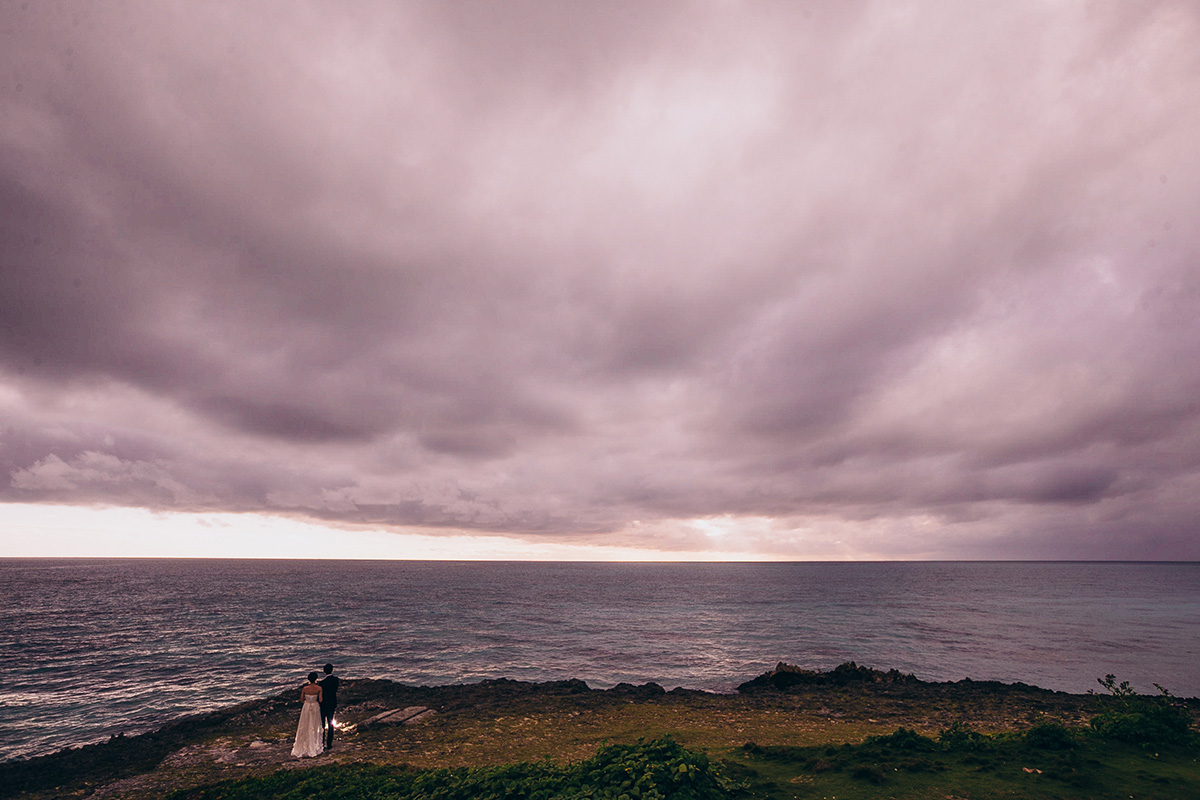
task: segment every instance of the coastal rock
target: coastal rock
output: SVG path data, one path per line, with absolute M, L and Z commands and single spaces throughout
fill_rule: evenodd
M 664 688 L 660 685 L 654 682 L 650 682 L 640 685 L 635 685 L 628 683 L 622 682 L 608 690 L 608 694 L 624 697 L 631 699 L 645 699 L 655 697 L 666 693 Z
M 738 686 L 738 692 L 748 692 L 763 689 L 785 690 L 798 686 L 845 686 L 853 684 L 896 684 L 913 685 L 924 683 L 911 674 L 892 669 L 886 672 L 858 665 L 853 661 L 842 664 L 827 672 L 807 669 L 781 662 L 772 670 Z
M 484 688 L 494 693 L 499 692 L 510 692 L 519 693 L 527 691 L 531 687 L 536 687 L 537 691 L 572 694 L 585 693 L 591 690 L 585 681 L 578 679 L 571 679 L 533 683 L 502 677 L 500 678 L 483 680 L 477 686 Z

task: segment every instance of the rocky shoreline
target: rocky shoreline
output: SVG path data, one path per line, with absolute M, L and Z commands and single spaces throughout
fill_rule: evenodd
M 785 664 L 743 683 L 733 695 L 675 688 L 669 691 L 654 683 L 593 689 L 580 679 L 531 684 L 502 678 L 473 684 L 425 687 L 374 679 L 344 679 L 339 717 L 344 727 L 334 749 L 318 759 L 296 760 L 289 753 L 300 702 L 295 690 L 170 722 L 156 731 L 0 765 L 0 797 L 36 800 L 52 797 L 136 798 L 160 796 L 173 789 L 322 763 L 403 763 L 421 767 L 495 763 L 546 756 L 568 760 L 588 757 L 601 742 L 670 733 L 705 746 L 736 746 L 749 739 L 760 743 L 852 741 L 904 727 L 933 730 L 958 723 L 985 731 L 1020 730 L 1046 719 L 1077 726 L 1101 710 L 1111 698 L 1094 694 L 1067 694 L 1024 684 L 970 681 L 927 682 L 899 672 L 873 670 L 849 662 L 829 671 L 809 670 Z M 1187 701 L 1193 716 L 1200 710 L 1200 701 Z

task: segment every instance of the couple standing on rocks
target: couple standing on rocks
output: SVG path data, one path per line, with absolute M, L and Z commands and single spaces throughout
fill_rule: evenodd
M 334 713 L 337 703 L 337 691 L 340 682 L 338 676 L 332 674 L 334 668 L 332 664 L 326 663 L 323 668 L 326 677 L 318 681 L 318 672 L 312 672 L 307 676 L 308 683 L 301 688 L 302 710 L 291 755 L 299 758 L 316 756 L 332 747 L 334 728 Z

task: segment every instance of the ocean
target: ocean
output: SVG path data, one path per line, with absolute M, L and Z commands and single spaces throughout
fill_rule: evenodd
M 209 710 L 301 685 L 304 675 L 330 660 L 343 678 L 370 677 L 431 686 L 501 677 L 533 681 L 581 678 L 594 687 L 648 682 L 725 692 L 781 662 L 827 670 L 845 661 L 913 673 L 924 680 L 1016 680 L 1070 693 L 1098 689 L 1096 679 L 1110 673 L 1149 693 L 1157 682 L 1179 696 L 1200 696 L 1200 563 L 1083 562 L 726 563 L 722 564 L 236 560 L 0 559 L 0 660 L 6 672 L 0 697 L 0 761 L 152 729 L 179 715 Z

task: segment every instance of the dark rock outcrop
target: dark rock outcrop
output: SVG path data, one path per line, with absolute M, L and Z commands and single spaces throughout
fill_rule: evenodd
M 640 685 L 635 685 L 623 682 L 614 686 L 606 692 L 612 695 L 633 699 L 647 699 L 666 694 L 665 689 L 660 685 L 654 682 L 650 682 Z
M 744 693 L 764 689 L 786 690 L 798 686 L 844 686 L 860 684 L 917 685 L 925 682 L 908 673 L 902 673 L 895 669 L 885 672 L 861 666 L 852 661 L 841 664 L 830 671 L 811 670 L 781 662 L 772 670 L 738 686 L 737 690 Z

